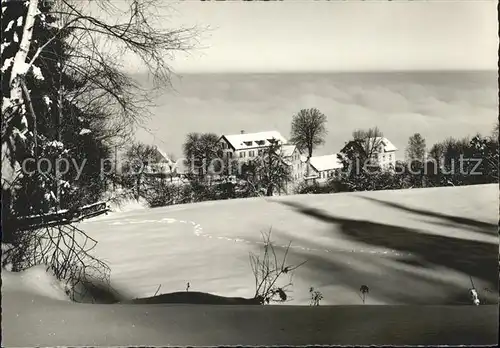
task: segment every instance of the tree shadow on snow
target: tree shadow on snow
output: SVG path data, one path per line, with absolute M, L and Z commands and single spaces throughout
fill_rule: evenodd
M 427 263 L 445 267 L 461 272 L 474 278 L 480 279 L 488 283 L 491 289 L 498 289 L 498 244 L 462 239 L 439 235 L 432 235 L 420 230 L 404 227 L 385 224 L 364 220 L 359 220 L 337 217 L 319 209 L 311 208 L 295 202 L 285 201 L 278 202 L 284 204 L 307 216 L 336 225 L 335 231 L 339 231 L 349 239 L 371 245 L 399 251 L 405 253 L 410 253 L 421 259 L 423 264 Z
M 328 286 L 338 285 L 348 288 L 352 295 L 357 294 L 359 298 L 359 304 L 363 304 L 360 292 L 360 286 L 365 283 L 369 288 L 369 292 L 366 297 L 366 304 L 373 304 L 373 298 L 377 303 L 415 305 L 470 305 L 467 289 L 461 288 L 438 277 L 429 277 L 405 267 L 398 267 L 396 260 L 381 259 L 368 256 L 351 255 L 348 262 L 343 254 L 336 256 L 331 254 L 313 253 L 300 250 L 293 250 L 293 257 L 309 260 L 300 271 L 300 278 L 305 278 L 314 273 L 314 279 L 325 279 L 322 283 L 316 284 L 319 289 Z M 339 304 L 343 304 L 347 294 L 325 292 L 323 296 L 333 303 L 338 296 Z M 363 262 L 368 267 L 363 267 Z M 488 303 L 495 301 L 491 299 Z
M 445 214 L 427 210 L 420 208 L 411 207 L 398 203 L 380 200 L 372 197 L 362 196 L 356 196 L 358 197 L 382 205 L 401 210 L 418 215 L 423 216 L 437 218 L 448 222 L 447 226 L 459 225 L 468 228 L 472 228 L 476 231 L 481 233 L 495 235 L 498 231 L 498 225 L 493 224 L 473 219 Z M 439 223 L 444 225 L 444 223 Z
M 117 303 L 131 297 L 126 294 L 128 293 L 123 289 L 118 289 L 114 287 L 110 284 L 105 283 L 99 280 L 94 279 L 90 279 L 86 281 L 79 283 L 76 287 L 74 291 L 74 301 L 80 303 L 107 304 Z

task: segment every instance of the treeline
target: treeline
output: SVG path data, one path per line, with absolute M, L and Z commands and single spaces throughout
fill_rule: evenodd
M 212 133 L 192 133 L 187 135 L 183 148 L 185 173 L 175 173 L 175 167 L 180 163 L 168 162 L 169 174 L 158 173 L 154 174 L 143 171 L 149 163 L 156 163 L 162 160 L 153 146 L 137 143 L 130 146 L 125 156 L 126 163 L 131 163 L 118 178 L 122 187 L 126 188 L 136 199 L 145 198 L 150 207 L 218 200 L 287 194 L 328 193 L 468 185 L 498 183 L 498 123 L 490 136 L 477 135 L 471 138 L 450 138 L 435 144 L 428 149 L 424 138 L 418 133 L 411 136 L 404 152 L 404 158 L 389 165 L 380 162 L 378 155 L 383 147 L 384 135 L 377 127 L 353 132 L 351 140 L 347 142 L 337 156 L 342 166 L 323 184 L 311 179 L 298 182 L 293 180 L 290 164 L 282 155 L 281 144 L 276 142 L 261 154 L 243 163 L 237 161 L 229 162 L 223 154 L 218 142 L 219 137 Z M 316 109 L 300 110 L 292 119 L 292 140 L 307 156 L 303 176 L 308 177 L 312 174 L 308 163 L 315 148 L 323 143 L 326 136 L 326 117 Z
M 175 172 L 179 163 L 167 162 L 163 163 L 166 173 L 161 170 L 157 173 L 151 172 L 151 166 L 157 164 L 163 160 L 156 151 L 155 147 L 139 143 L 132 144 L 124 155 L 125 165 L 117 176 L 119 184 L 137 199 L 141 197 L 146 199 L 150 207 L 199 202 L 211 200 L 217 200 L 263 196 L 269 196 L 287 192 L 287 186 L 292 180 L 290 167 L 281 151 L 282 145 L 276 140 L 259 155 L 244 163 L 226 158 L 221 153 L 216 134 L 207 133 L 203 134 L 191 133 L 187 137 L 184 147 L 185 160 L 182 166 L 187 169 L 181 174 Z
M 426 149 L 425 139 L 418 133 L 409 138 L 405 159 L 396 161 L 395 165 L 385 168 L 370 160 L 370 148 L 366 146 L 368 139 L 362 137 L 349 142 L 338 155 L 344 167 L 337 171 L 324 185 L 314 184 L 303 184 L 298 188 L 297 193 L 326 193 L 418 188 L 431 187 L 455 186 L 498 183 L 498 163 L 499 159 L 498 140 L 498 123 L 490 136 L 483 136 L 478 134 L 471 138 L 449 138 L 433 145 L 430 150 Z M 382 133 L 375 128 L 365 133 L 378 137 L 382 137 Z

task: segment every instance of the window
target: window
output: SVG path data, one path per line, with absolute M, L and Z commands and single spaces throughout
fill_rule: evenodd
M 222 149 L 226 149 L 226 144 L 223 142 L 221 143 Z
M 263 144 L 264 146 L 265 142 L 264 140 L 260 140 L 256 141 L 257 144 L 262 146 Z
M 246 152 L 242 151 L 240 152 L 240 156 L 238 157 L 243 158 L 245 157 L 245 153 Z
M 255 153 L 253 150 L 251 151 L 249 151 L 249 157 L 254 157 Z
M 252 141 L 244 141 L 244 144 L 247 146 L 251 146 L 252 145 Z
M 263 152 L 263 150 L 258 150 L 258 155 L 261 156 Z
M 233 156 L 233 153 L 232 152 L 228 152 L 229 159 L 230 158 L 234 157 Z

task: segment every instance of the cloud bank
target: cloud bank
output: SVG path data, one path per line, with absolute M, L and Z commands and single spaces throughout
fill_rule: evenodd
M 242 130 L 252 132 L 276 129 L 288 138 L 292 116 L 302 108 L 316 107 L 328 117 L 328 134 L 325 145 L 317 149 L 317 154 L 328 154 L 338 151 L 355 129 L 376 126 L 401 150 L 405 149 L 409 136 L 419 131 L 426 139 L 429 146 L 449 136 L 459 137 L 472 136 L 476 133 L 489 134 L 498 116 L 497 80 L 495 72 L 415 72 L 411 73 L 353 73 L 331 74 L 217 74 L 187 75 L 173 80 L 175 91 L 170 91 L 158 98 L 153 118 L 146 124 L 153 134 L 140 130 L 137 135 L 138 140 L 156 144 L 165 150 L 180 156 L 185 135 L 190 132 L 238 133 Z

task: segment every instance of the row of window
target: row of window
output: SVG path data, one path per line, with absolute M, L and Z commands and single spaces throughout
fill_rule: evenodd
M 255 157 L 256 155 L 261 156 L 263 154 L 263 150 L 257 150 L 259 151 L 251 150 L 249 151 L 248 152 L 248 157 Z M 240 151 L 239 153 L 239 157 L 241 158 L 245 158 L 247 153 L 246 151 Z
M 371 156 L 372 159 L 378 159 L 378 155 L 377 153 L 373 153 Z M 392 160 L 393 159 L 392 154 L 389 154 L 387 158 L 388 160 Z M 386 161 L 386 156 L 384 153 L 382 156 L 382 160 Z
M 239 152 L 239 157 L 242 158 L 246 158 L 247 156 L 247 151 L 248 153 L 248 157 L 251 158 L 257 156 L 255 155 L 260 156 L 264 153 L 262 149 L 258 150 L 240 151 Z M 385 154 L 381 156 L 383 161 L 387 159 L 391 161 L 393 160 L 393 154 L 386 155 L 388 156 L 387 158 Z M 296 153 L 298 154 L 293 155 L 292 159 L 295 160 L 299 160 L 300 158 L 300 154 Z M 372 154 L 372 159 L 376 160 L 378 158 L 377 154 Z M 231 158 L 233 157 L 233 153 L 231 152 L 226 152 L 228 153 L 228 157 Z M 223 142 L 223 146 L 225 145 Z
M 335 170 L 330 170 L 328 171 L 323 171 L 319 173 L 320 178 L 326 179 L 327 178 L 333 177 L 335 174 Z
M 222 149 L 229 149 L 229 145 L 225 142 L 224 141 L 220 142 Z M 265 141 L 263 140 L 259 140 L 257 141 L 254 142 L 259 146 L 261 146 L 265 145 Z M 244 141 L 244 144 L 247 146 L 253 146 L 253 142 L 251 141 Z
M 260 156 L 263 154 L 263 150 L 261 149 L 259 150 L 249 150 L 248 153 L 248 157 L 251 157 Z M 245 158 L 247 153 L 247 151 L 240 151 L 239 153 L 239 157 L 241 158 Z M 296 154 L 292 156 L 293 161 L 294 160 L 299 160 L 300 158 L 300 154 Z

